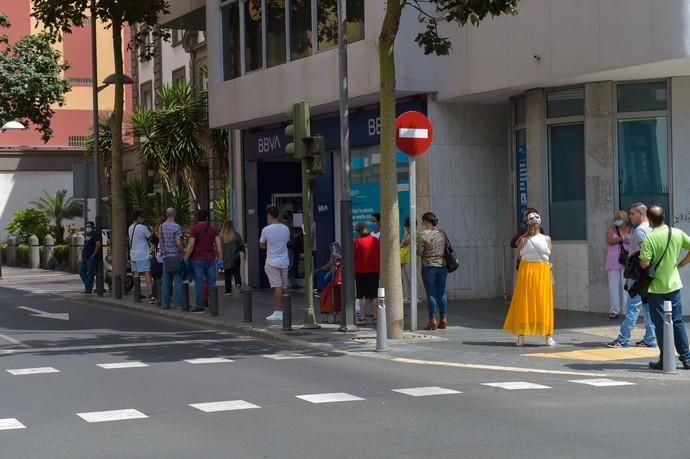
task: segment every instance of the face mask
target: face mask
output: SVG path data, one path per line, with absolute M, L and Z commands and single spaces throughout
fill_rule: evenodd
M 624 221 L 619 219 L 614 221 L 614 225 L 617 227 L 619 227 L 623 225 Z
M 92 233 L 93 229 L 92 231 L 92 228 L 88 227 L 86 229 L 85 227 L 85 232 L 87 235 Z

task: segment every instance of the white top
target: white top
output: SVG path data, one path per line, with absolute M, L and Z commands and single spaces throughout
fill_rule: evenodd
M 547 236 L 540 234 L 534 236 L 527 238 L 525 244 L 520 253 L 522 261 L 535 262 L 549 261 L 551 253 L 548 244 Z
M 276 223 L 264 227 L 261 233 L 260 239 L 260 243 L 266 243 L 267 249 L 267 253 L 266 264 L 276 268 L 289 268 L 289 258 L 287 246 L 291 238 L 290 231 L 287 226 L 281 223 Z
M 129 227 L 128 232 L 130 243 L 130 259 L 133 261 L 144 261 L 150 259 L 148 238 L 152 235 L 147 226 L 143 224 L 133 224 Z
M 380 231 L 370 232 L 371 236 L 372 236 L 377 239 L 380 239 L 380 235 L 381 235 Z

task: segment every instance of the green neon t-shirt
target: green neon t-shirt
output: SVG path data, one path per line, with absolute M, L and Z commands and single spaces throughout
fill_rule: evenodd
M 681 230 L 673 228 L 670 242 L 666 254 L 656 270 L 654 278 L 649 289 L 649 293 L 662 294 L 666 294 L 679 290 L 683 287 L 679 271 L 677 267 L 678 259 L 680 255 L 681 249 L 690 250 L 690 238 L 686 233 Z M 656 264 L 664 252 L 668 241 L 668 225 L 663 225 L 653 230 L 643 241 L 640 252 L 640 259 L 643 261 L 649 261 L 652 265 Z

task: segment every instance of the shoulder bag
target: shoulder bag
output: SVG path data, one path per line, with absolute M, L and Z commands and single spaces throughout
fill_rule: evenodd
M 460 262 L 454 251 L 449 239 L 445 231 L 441 230 L 444 236 L 445 240 L 444 259 L 445 257 L 447 271 L 450 273 L 455 272 L 459 267 Z
M 619 253 L 618 260 L 619 264 L 625 267 L 629 256 L 629 253 L 624 247 L 622 239 L 618 244 L 619 246 Z M 614 230 L 615 230 L 618 236 L 622 238 L 621 234 L 618 228 L 619 227 L 614 226 Z
M 668 240 L 664 251 L 658 261 L 641 272 L 639 280 L 632 286 L 628 290 L 631 297 L 638 295 L 642 297 L 644 303 L 647 303 L 647 297 L 649 288 L 655 276 L 656 272 L 664 258 L 669 248 L 672 237 L 672 229 L 669 224 L 668 236 Z
M 183 263 L 182 257 L 179 254 L 179 249 L 177 255 L 168 255 L 166 251 L 166 246 L 165 242 L 164 229 L 162 225 L 160 229 L 163 257 L 163 271 L 175 273 L 180 271 L 181 267 L 181 263 Z

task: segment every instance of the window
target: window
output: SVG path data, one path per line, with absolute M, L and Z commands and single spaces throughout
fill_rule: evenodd
M 139 96 L 140 100 L 139 101 L 139 106 L 146 107 L 150 109 L 153 108 L 153 90 L 152 81 L 148 81 L 140 85 Z
M 317 0 L 318 22 L 318 50 L 321 51 L 338 46 L 338 0 Z M 347 24 L 346 31 L 349 44 L 364 39 L 364 2 L 361 0 L 347 0 Z
M 550 218 L 550 232 L 553 240 L 567 240 L 571 241 L 586 240 L 586 227 L 587 223 L 586 206 L 584 140 L 584 124 L 553 125 L 549 126 L 550 198 L 549 202 Z
M 522 128 L 515 131 L 515 137 L 516 171 L 516 184 L 517 188 L 516 192 L 517 200 L 517 218 L 518 228 L 524 224 L 523 217 L 523 213 L 528 207 L 527 168 L 527 157 L 526 134 L 526 129 Z
M 227 80 L 241 76 L 240 34 L 240 27 L 239 4 L 235 1 L 222 8 L 223 38 L 224 43 L 223 50 L 223 65 L 224 79 Z
M 311 0 L 290 0 L 290 38 L 291 60 L 295 60 L 312 55 L 312 31 Z
M 515 125 L 521 125 L 526 123 L 526 96 L 521 96 L 523 97 L 516 98 L 514 102 L 514 119 Z
M 554 118 L 576 116 L 584 116 L 584 88 L 571 88 L 547 92 L 547 118 Z
M 176 47 L 180 45 L 182 43 L 184 35 L 184 30 L 177 29 L 173 29 L 172 31 L 171 29 L 171 41 L 172 47 Z
M 89 86 L 93 84 L 93 81 L 91 77 L 69 77 L 68 79 L 69 83 L 73 86 Z
M 88 141 L 89 141 L 89 137 L 87 136 L 68 136 L 68 144 L 70 147 L 81 148 L 85 148 Z
M 245 46 L 244 50 L 245 56 L 245 71 L 249 72 L 263 68 L 262 15 L 262 9 L 261 0 L 247 0 L 244 5 L 244 14 Z
M 266 0 L 267 54 L 267 66 L 271 67 L 285 63 L 287 59 L 286 52 L 286 26 L 285 15 L 286 11 L 285 4 L 285 0 Z
M 172 83 L 174 84 L 180 81 L 185 81 L 186 79 L 186 68 L 183 66 L 172 71 Z
M 617 85 L 617 108 L 619 113 L 639 112 L 648 111 L 663 111 L 667 110 L 667 89 L 665 80 L 660 82 L 624 84 Z

